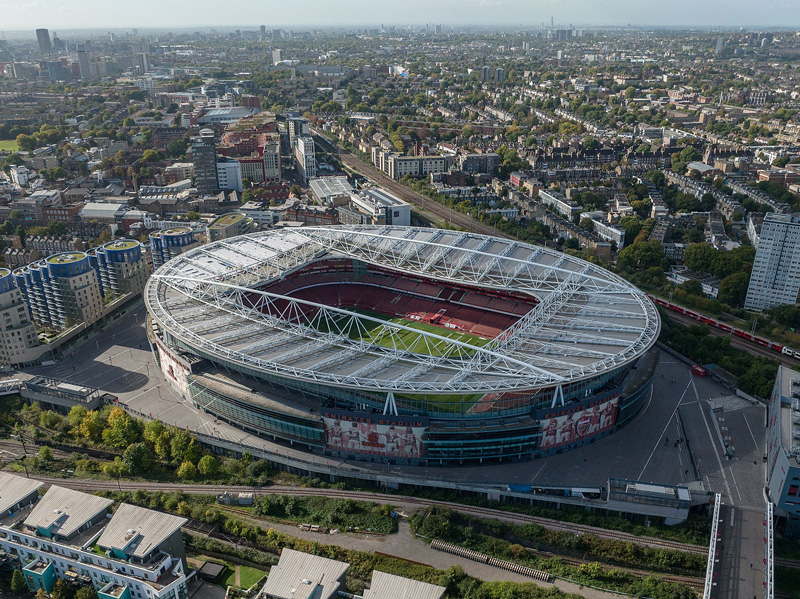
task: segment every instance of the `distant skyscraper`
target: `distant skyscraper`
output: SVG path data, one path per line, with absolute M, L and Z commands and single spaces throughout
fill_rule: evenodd
M 90 57 L 88 51 L 84 48 L 79 48 L 77 52 L 80 72 L 80 77 L 83 79 L 90 79 L 94 77 L 91 67 L 92 67 Z
M 218 192 L 217 157 L 215 145 L 215 135 L 213 130 L 209 129 L 202 129 L 200 132 L 200 137 L 192 143 L 192 159 L 194 166 L 195 182 L 195 186 L 200 194 L 214 194 Z
M 141 76 L 149 72 L 150 72 L 149 53 L 145 52 L 139 52 L 137 56 L 138 60 L 138 65 Z
M 480 78 L 482 82 L 485 82 L 490 80 L 491 76 L 491 71 L 490 67 L 486 66 L 483 66 L 480 71 Z
M 505 79 L 505 70 L 502 68 L 497 68 L 495 71 L 495 82 L 503 82 Z
M 273 49 L 272 54 L 273 65 L 276 65 L 283 60 L 282 51 L 281 49 Z
M 260 28 L 260 34 L 262 39 L 264 39 L 266 36 L 266 27 L 265 25 L 261 25 Z
M 719 36 L 716 41 L 715 54 L 716 56 L 720 56 L 722 53 L 724 48 L 725 42 L 724 38 L 721 36 Z
M 789 214 L 769 213 L 765 215 L 758 241 L 758 245 L 744 306 L 747 309 L 762 310 L 785 304 L 795 305 L 800 288 L 800 213 Z
M 51 42 L 48 29 L 42 28 L 36 30 L 36 34 L 40 52 L 43 54 L 49 54 L 52 50 Z

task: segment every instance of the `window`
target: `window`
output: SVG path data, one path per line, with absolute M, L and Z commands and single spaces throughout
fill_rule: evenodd
M 790 485 L 789 489 L 788 490 L 788 495 L 791 496 L 798 496 L 798 492 L 800 491 L 800 486 L 796 485 Z

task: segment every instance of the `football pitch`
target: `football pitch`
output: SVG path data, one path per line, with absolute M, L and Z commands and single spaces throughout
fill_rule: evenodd
M 457 330 L 445 328 L 414 320 L 389 316 L 361 309 L 349 308 L 349 310 L 381 321 L 399 324 L 414 330 L 394 332 L 394 337 L 400 341 L 408 351 L 415 353 L 438 357 L 444 355 L 449 346 L 439 340 L 426 338 L 421 332 L 427 332 L 476 347 L 481 347 L 487 344 L 490 339 Z M 392 336 L 386 331 L 381 331 L 381 323 L 361 318 L 359 330 L 351 328 L 349 335 L 351 339 L 357 339 L 384 347 L 392 347 L 393 343 Z M 347 317 L 343 316 L 336 321 L 342 333 L 346 325 Z M 467 348 L 462 348 L 462 355 L 470 355 L 475 352 Z M 327 328 L 321 323 L 315 323 L 316 328 L 323 329 Z

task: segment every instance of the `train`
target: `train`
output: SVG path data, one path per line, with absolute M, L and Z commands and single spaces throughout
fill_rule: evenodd
M 800 351 L 789 347 L 760 337 L 709 317 L 663 299 L 648 295 L 649 298 L 656 304 L 665 308 L 679 313 L 715 328 L 721 330 L 778 353 L 800 359 Z

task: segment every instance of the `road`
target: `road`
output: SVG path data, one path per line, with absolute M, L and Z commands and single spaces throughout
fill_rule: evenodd
M 513 238 L 498 231 L 493 227 L 483 224 L 469 216 L 450 209 L 425 196 L 407 188 L 378 170 L 362 161 L 356 156 L 337 145 L 338 151 L 337 156 L 346 166 L 416 207 L 435 216 L 444 222 L 448 222 L 463 229 L 482 234 L 512 239 Z M 335 143 L 327 137 L 316 131 L 316 135 L 331 143 Z
M 782 365 L 788 368 L 796 367 L 800 361 L 790 356 L 776 352 L 716 328 L 712 327 L 708 327 L 710 335 L 718 337 L 723 336 L 729 337 L 731 346 L 744 350 L 752 354 L 762 356 L 776 360 Z M 703 324 L 695 319 L 671 310 L 663 310 L 663 313 L 673 320 L 685 326 L 699 326 Z

